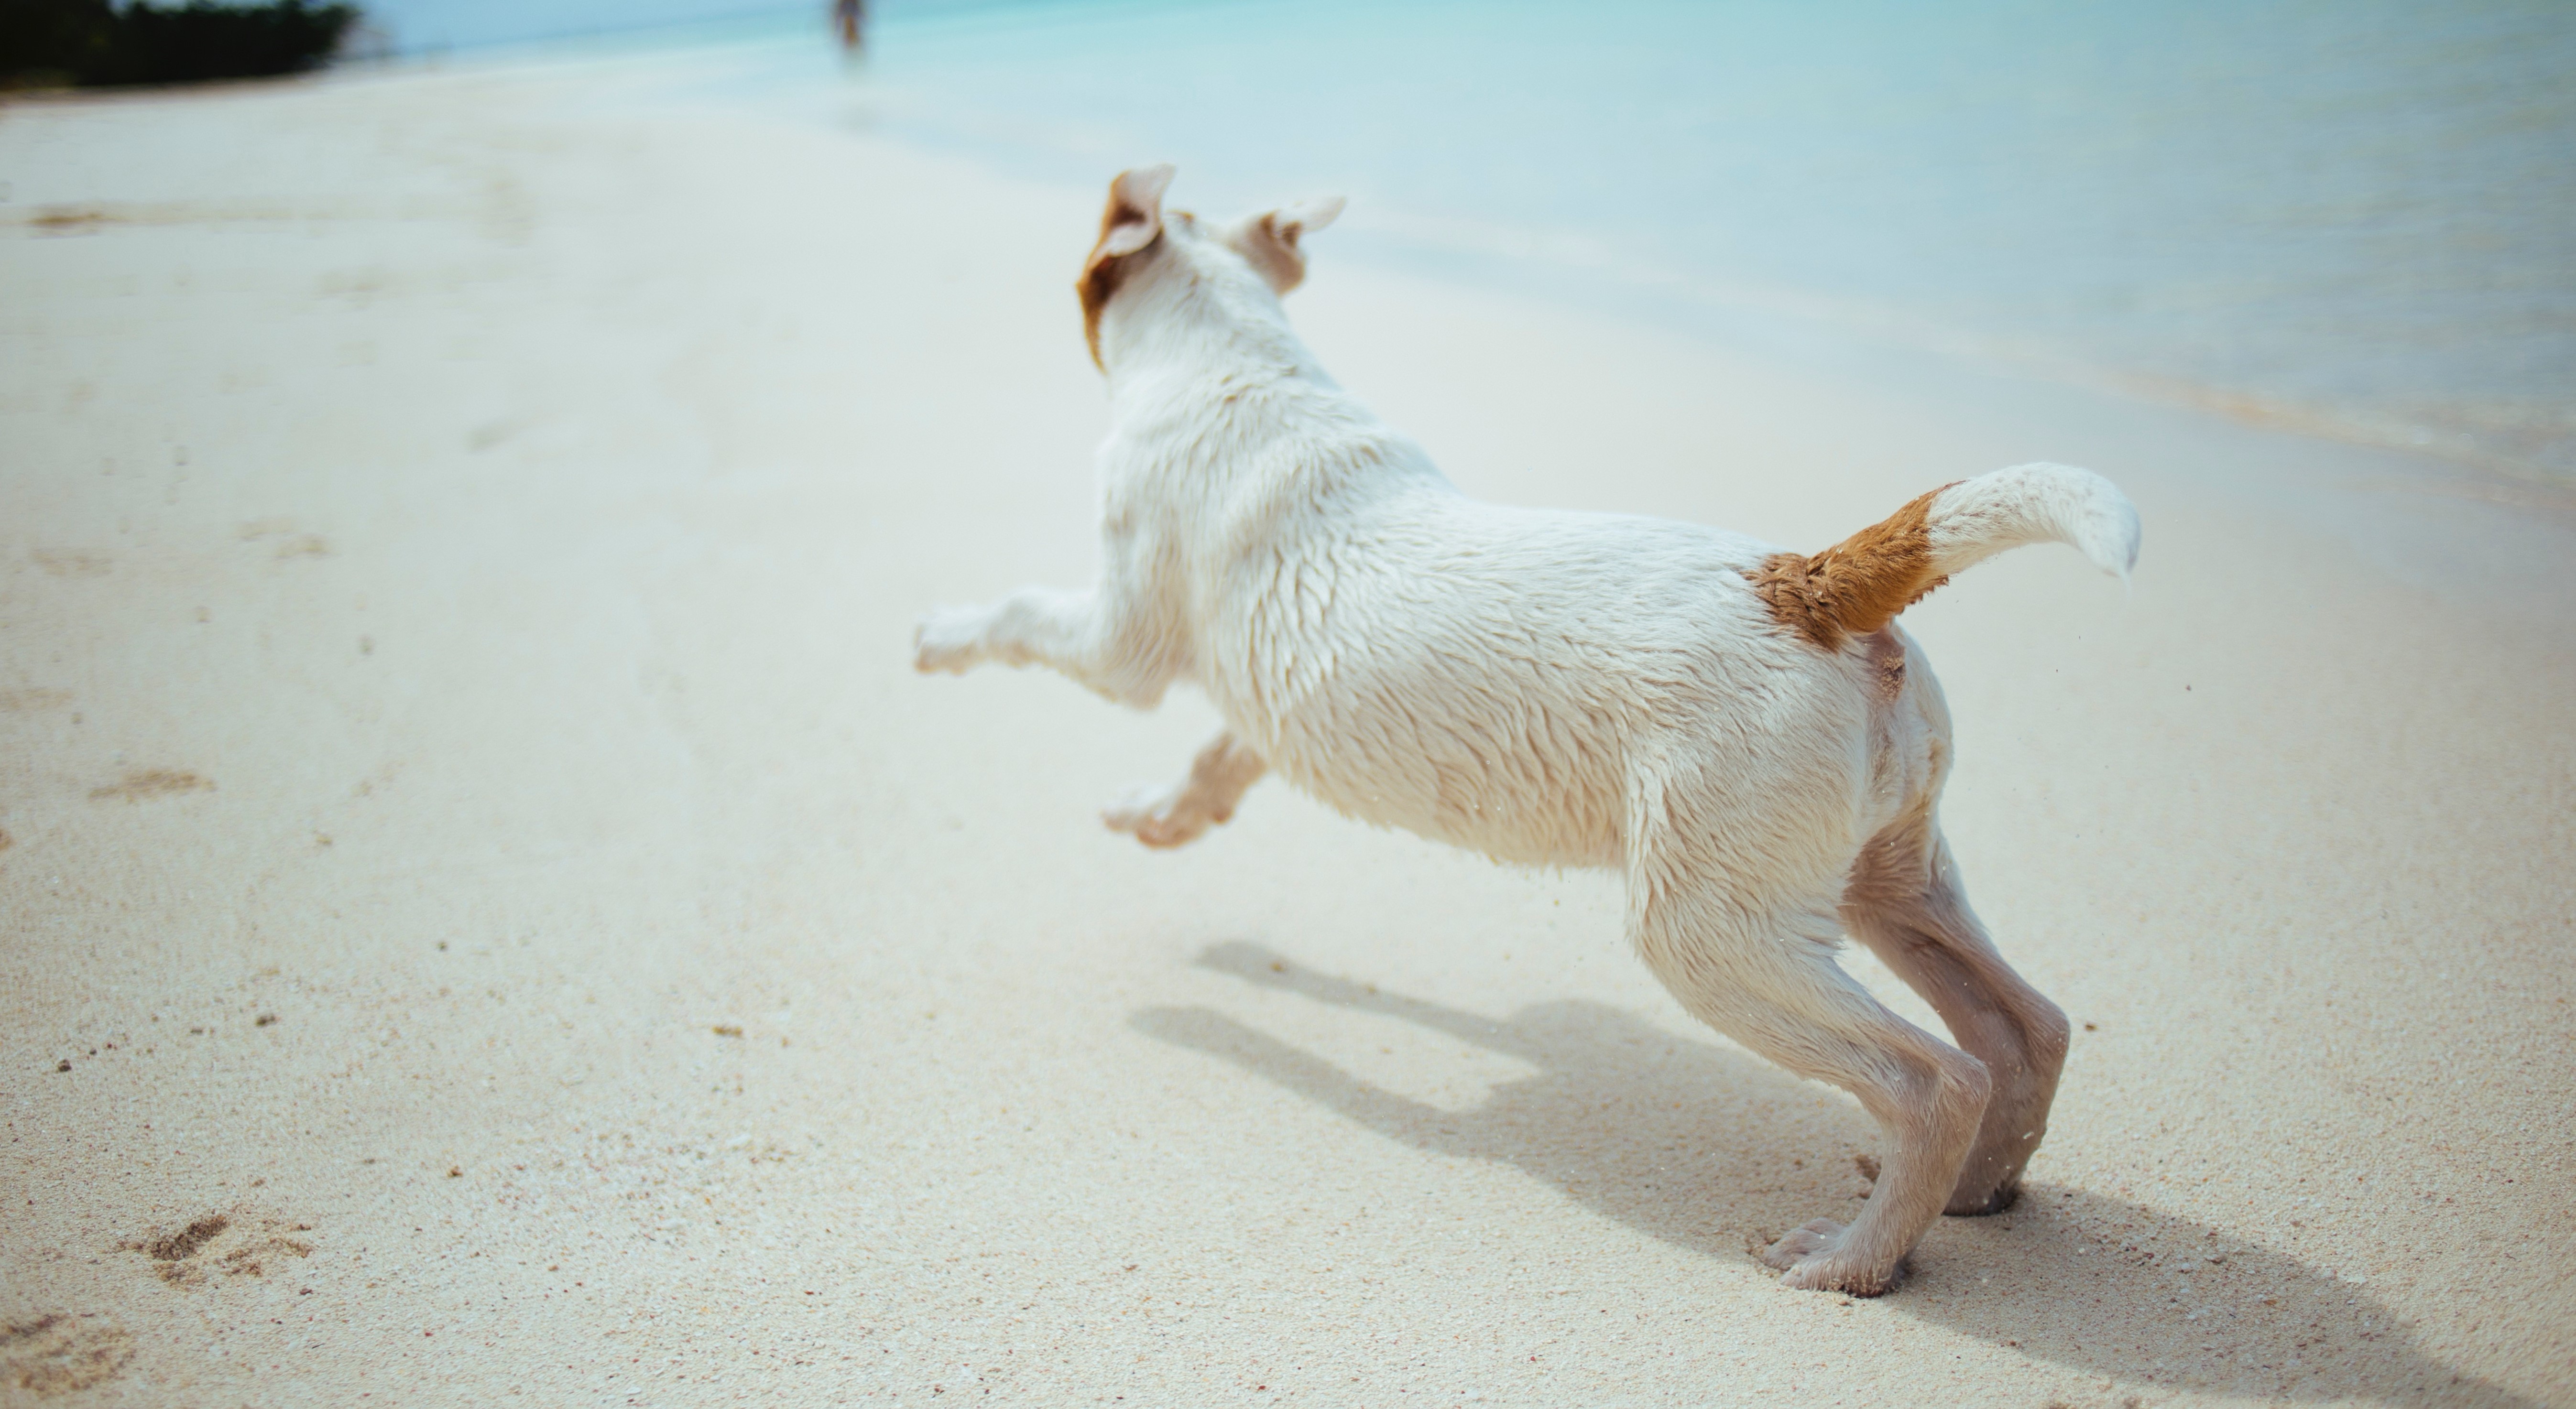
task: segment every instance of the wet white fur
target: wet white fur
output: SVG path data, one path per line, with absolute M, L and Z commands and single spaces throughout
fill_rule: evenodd
M 1100 452 L 1102 571 L 1088 591 L 1028 587 L 991 606 L 934 610 L 919 624 L 917 666 L 959 672 L 981 661 L 1050 666 L 1118 702 L 1149 709 L 1178 680 L 1200 687 L 1228 723 L 1180 783 L 1127 798 L 1105 816 L 1152 845 L 1179 845 L 1221 820 L 1266 769 L 1350 816 L 1528 864 L 1614 868 L 1626 876 L 1629 935 L 1639 954 L 1689 1011 L 1786 1067 L 1855 1091 L 1888 1135 L 1877 1191 L 1849 1229 L 1823 1221 L 1792 1231 L 1765 1255 L 1796 1285 L 1874 1293 L 1894 1285 L 1905 1253 L 1945 1206 L 1969 1212 L 2008 1196 L 2041 1129 L 2066 1041 L 2063 1016 L 2004 968 L 1966 907 L 1932 816 L 1948 757 L 1948 716 L 1926 661 L 1898 631 L 1826 652 L 1775 624 L 1744 574 L 1779 549 L 1741 535 L 1677 521 L 1497 506 L 1460 495 L 1423 452 L 1333 382 L 1287 324 L 1279 294 L 1303 273 L 1296 237 L 1331 218 L 1307 209 L 1279 249 L 1253 220 L 1222 230 L 1176 213 L 1131 263 L 1099 326 L 1114 427 Z M 2138 546 L 2136 514 L 2108 482 L 2083 470 L 2033 464 L 1965 481 L 1937 497 L 1927 523 L 1938 568 L 1952 572 L 2017 543 L 2055 538 L 2124 577 Z M 1931 998 L 1973 1057 L 1896 1018 L 1841 972 L 1832 955 L 1846 931 L 1871 943 Z M 1901 687 L 1887 684 L 1890 654 L 1904 661 Z

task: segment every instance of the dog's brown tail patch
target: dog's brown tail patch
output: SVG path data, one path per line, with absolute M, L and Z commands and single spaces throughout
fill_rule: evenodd
M 1837 649 L 1848 637 L 1869 635 L 1885 627 L 1903 610 L 1948 580 L 1934 568 L 1928 521 L 1933 500 L 1950 485 L 1920 495 L 1886 519 L 1813 556 L 1785 552 L 1772 555 L 1746 575 L 1776 621 L 1825 650 Z
M 1919 496 L 1890 516 L 1818 555 L 1776 553 L 1744 573 L 1778 625 L 1829 651 L 1886 628 L 1899 613 L 1967 567 L 2018 545 L 2054 541 L 2074 546 L 2104 572 L 2126 579 L 2137 558 L 2141 532 L 2135 508 L 2111 482 L 2088 470 L 2053 464 L 2028 464 L 1960 481 Z

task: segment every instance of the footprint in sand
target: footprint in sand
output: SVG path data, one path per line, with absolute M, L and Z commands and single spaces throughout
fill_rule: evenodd
M 117 783 L 92 789 L 89 796 L 93 801 L 119 799 L 133 802 L 180 793 L 215 790 L 213 781 L 191 772 L 180 770 L 155 769 L 130 772 Z
M 237 531 L 237 537 L 245 543 L 273 537 L 283 539 L 275 547 L 274 555 L 281 559 L 331 556 L 330 544 L 320 535 L 297 531 L 294 519 L 270 518 L 243 523 Z
M 124 1250 L 142 1253 L 153 1262 L 156 1275 L 172 1286 L 201 1287 L 217 1276 L 262 1276 L 288 1258 L 308 1257 L 314 1246 L 293 1234 L 312 1231 L 312 1225 L 216 1212 L 199 1217 L 176 1231 L 158 1231 L 123 1245 Z
M 71 691 L 46 686 L 0 691 L 0 713 L 28 713 L 56 709 L 69 704 L 73 698 Z
M 116 1375 L 133 1355 L 131 1334 L 112 1321 L 96 1316 L 78 1316 L 56 1313 L 20 1323 L 0 1324 L 0 1383 L 43 1398 L 91 1387 Z
M 54 549 L 38 548 L 31 552 L 32 559 L 47 574 L 58 577 L 92 577 L 108 575 L 112 570 L 112 559 L 104 552 L 81 549 Z

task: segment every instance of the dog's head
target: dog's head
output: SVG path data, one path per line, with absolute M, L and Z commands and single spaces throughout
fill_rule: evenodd
M 1084 264 L 1077 286 L 1084 312 L 1086 338 L 1096 365 L 1102 365 L 1101 322 L 1114 300 L 1166 279 L 1194 281 L 1276 299 L 1301 283 L 1305 269 L 1301 237 L 1328 225 L 1344 207 L 1340 196 L 1308 201 L 1254 215 L 1223 228 L 1206 225 L 1186 211 L 1163 212 L 1162 199 L 1175 171 L 1167 164 L 1124 171 L 1112 181 L 1098 241 Z

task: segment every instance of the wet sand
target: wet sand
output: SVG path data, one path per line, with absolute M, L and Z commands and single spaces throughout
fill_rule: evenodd
M 908 630 L 920 608 L 1088 574 L 1091 448 L 1105 421 L 1069 284 L 1097 218 L 1097 192 L 1017 185 L 853 131 L 631 101 L 616 66 L 561 65 L 9 107 L 0 118 L 0 1016 L 0 1402 L 85 1404 L 930 1402 L 1732 1404 L 2576 1404 L 2576 965 L 2576 643 L 2562 586 L 2576 519 L 2546 494 L 2461 484 L 2400 458 L 1968 372 L 1864 378 L 1518 298 L 1336 264 L 1327 233 L 1292 310 L 1329 367 L 1482 496 L 1686 516 L 1817 548 L 1943 480 L 2033 458 L 2091 464 L 2132 491 L 2148 532 L 2130 592 L 2056 548 L 2010 554 L 1911 610 L 1959 721 L 1946 821 L 1976 902 L 2007 952 L 2080 1026 L 2050 1135 L 2009 1215 L 1936 1226 L 1901 1292 L 1874 1302 L 1784 1291 L 1747 1249 L 1857 1200 L 1872 1127 L 1841 1093 L 1795 1081 L 1693 1024 L 1624 952 L 1608 877 L 1523 873 L 1339 819 L 1272 782 L 1209 840 L 1164 856 L 1097 827 L 1100 802 L 1181 769 L 1215 721 L 1193 698 L 1138 716 L 1041 674 L 912 675 Z M 1852 969 L 1919 1022 L 1931 1015 L 1859 953 Z

